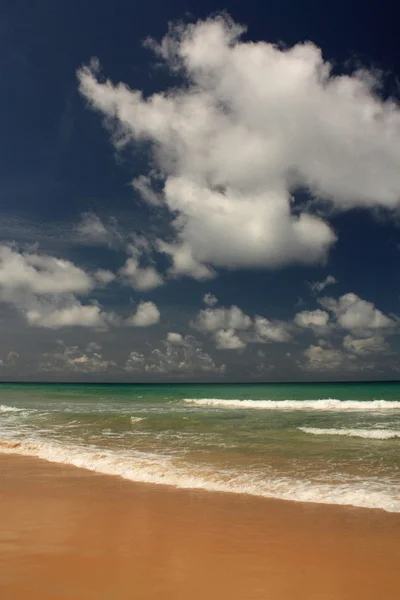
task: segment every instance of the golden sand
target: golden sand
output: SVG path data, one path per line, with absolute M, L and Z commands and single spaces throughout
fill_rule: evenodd
M 211 493 L 132 483 L 118 478 L 99 475 L 87 471 L 14 455 L 0 454 L 0 600 L 125 600 L 129 599 L 210 600 L 396 600 L 400 597 L 400 515 L 371 510 L 276 501 L 240 495 Z

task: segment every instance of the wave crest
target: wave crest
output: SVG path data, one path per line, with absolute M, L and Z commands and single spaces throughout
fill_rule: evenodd
M 24 409 L 19 408 L 5 405 L 0 405 L 0 412 L 4 413 L 9 412 L 23 412 Z
M 347 429 L 327 428 L 299 427 L 298 429 L 308 434 L 319 435 L 336 435 L 350 437 L 354 437 L 377 440 L 384 440 L 400 438 L 400 430 L 382 429 L 357 429 L 351 428 Z
M 291 411 L 296 410 L 327 411 L 367 411 L 400 410 L 400 401 L 375 400 L 369 401 L 329 399 L 307 400 L 249 400 L 208 398 L 198 399 L 193 399 L 189 398 L 184 400 L 185 403 L 198 406 L 209 407 L 269 410 L 287 410 Z

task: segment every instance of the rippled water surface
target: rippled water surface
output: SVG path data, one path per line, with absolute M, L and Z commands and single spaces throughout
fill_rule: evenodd
M 203 385 L 116 385 L 0 384 L 0 444 L 3 451 L 27 454 L 141 481 L 251 494 L 296 500 L 383 508 L 400 513 L 400 383 L 364 383 L 359 384 Z

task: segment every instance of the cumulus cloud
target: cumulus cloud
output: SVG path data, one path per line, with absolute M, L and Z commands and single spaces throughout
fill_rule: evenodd
M 337 371 L 341 369 L 346 369 L 350 367 L 349 360 L 350 359 L 355 357 L 350 357 L 340 350 L 332 348 L 327 345 L 310 345 L 304 352 L 305 361 L 301 365 L 302 368 L 307 371 Z
M 288 324 L 278 321 L 272 321 L 260 316 L 256 316 L 254 320 L 254 329 L 258 341 L 266 343 L 267 342 L 287 342 L 291 340 L 291 336 Z
M 38 327 L 57 329 L 64 327 L 74 327 L 72 326 L 95 328 L 103 329 L 107 327 L 107 323 L 112 319 L 112 315 L 107 315 L 97 304 L 89 305 L 83 305 L 75 299 L 71 298 L 66 306 L 61 308 L 55 308 L 53 304 L 45 302 L 37 303 L 37 307 L 25 311 L 25 315 L 26 319 L 30 325 Z
M 323 280 L 318 282 L 311 282 L 309 285 L 311 290 L 314 294 L 318 294 L 319 293 L 328 286 L 331 285 L 335 284 L 339 281 L 334 277 L 335 276 L 329 275 Z
M 158 247 L 160 251 L 169 256 L 172 262 L 172 267 L 167 271 L 171 277 L 189 276 L 199 281 L 207 280 L 215 277 L 216 273 L 212 268 L 196 258 L 190 244 L 185 242 L 172 243 L 168 243 L 162 240 L 158 240 Z
M 210 293 L 206 293 L 203 297 L 203 301 L 207 306 L 211 307 L 218 303 L 218 300 L 216 296 Z
M 331 311 L 335 316 L 337 325 L 341 328 L 364 334 L 369 331 L 388 330 L 395 326 L 395 322 L 375 307 L 373 303 L 362 299 L 353 293 L 348 293 L 337 299 L 326 297 L 319 300 L 319 303 L 327 310 Z
M 254 343 L 287 342 L 291 340 L 291 325 L 282 321 L 275 320 L 273 321 L 261 316 L 257 315 L 253 319 L 247 315 L 238 307 L 234 305 L 229 308 L 222 307 L 218 308 L 209 308 L 200 310 L 191 325 L 198 330 L 204 333 L 212 335 L 218 349 L 242 349 L 246 347 L 248 343 Z
M 0 245 L 0 300 L 16 307 L 30 325 L 38 327 L 54 328 L 77 326 L 102 328 L 106 327 L 107 323 L 114 319 L 114 315 L 104 313 L 99 306 L 93 303 L 84 305 L 76 295 L 86 295 L 95 287 L 95 280 L 83 270 L 67 260 L 59 259 L 48 255 L 35 252 L 21 252 L 15 247 Z
M 309 329 L 313 330 L 316 335 L 319 335 L 327 333 L 331 330 L 331 325 L 329 322 L 329 313 L 319 309 L 309 311 L 302 311 L 296 314 L 294 320 L 295 324 L 304 329 Z
M 323 59 L 321 49 L 309 42 L 283 49 L 266 42 L 247 43 L 241 39 L 244 29 L 227 17 L 215 17 L 189 25 L 172 26 L 160 44 L 150 44 L 171 71 L 180 74 L 182 85 L 147 97 L 137 90 L 99 78 L 97 61 L 78 71 L 80 90 L 91 106 L 102 114 L 117 146 L 134 141 L 151 149 L 150 170 L 134 183 L 152 208 L 166 207 L 172 215 L 173 239 L 159 241 L 159 249 L 169 254 L 172 261 L 172 275 L 189 275 L 201 280 L 213 276 L 215 268 L 272 268 L 291 263 L 323 263 L 337 236 L 325 220 L 293 201 L 292 192 L 299 186 L 341 211 L 357 206 L 398 208 L 400 201 L 400 112 L 396 102 L 379 98 L 379 82 L 375 73 L 360 69 L 344 76 L 334 74 L 331 64 Z
M 378 354 L 387 352 L 391 349 L 386 341 L 385 341 L 383 336 L 378 334 L 365 338 L 355 338 L 350 335 L 345 336 L 343 340 L 343 345 L 346 350 L 352 353 L 360 356 L 364 356 L 372 354 Z
M 221 329 L 245 330 L 251 327 L 252 322 L 250 317 L 244 313 L 241 309 L 234 305 L 229 308 L 211 308 L 203 309 L 199 311 L 195 320 L 192 324 L 195 328 L 203 332 L 214 332 Z
M 389 352 L 390 348 L 382 335 L 377 333 L 368 337 L 360 338 L 356 338 L 351 335 L 346 335 L 343 340 L 343 346 L 344 350 L 332 347 L 330 343 L 325 340 L 319 340 L 317 345 L 311 345 L 303 352 L 305 361 L 300 361 L 299 365 L 306 371 L 318 371 L 322 372 L 335 371 L 353 371 L 365 369 L 372 369 L 377 366 L 372 362 L 365 361 L 380 354 Z
M 242 349 L 246 347 L 246 345 L 236 334 L 234 329 L 222 329 L 215 332 L 215 336 L 216 346 L 219 349 L 233 350 Z
M 19 252 L 16 248 L 5 245 L 0 245 L 0 298 L 6 301 L 18 294 L 38 294 L 36 295 L 71 293 L 88 293 L 93 287 L 93 281 L 91 277 L 71 262 L 43 254 L 24 252 Z
M 144 267 L 140 267 L 138 258 L 134 257 L 130 257 L 126 261 L 124 266 L 119 271 L 119 273 L 122 278 L 123 282 L 139 291 L 148 291 L 160 286 L 163 284 L 163 279 L 153 266 Z
M 171 344 L 174 345 L 182 346 L 186 344 L 185 340 L 181 334 L 173 332 L 168 332 L 166 341 Z
M 160 321 L 160 312 L 155 303 L 149 301 L 145 302 L 142 301 L 138 306 L 136 312 L 130 318 L 126 320 L 126 324 L 137 327 L 147 327 L 155 324 Z

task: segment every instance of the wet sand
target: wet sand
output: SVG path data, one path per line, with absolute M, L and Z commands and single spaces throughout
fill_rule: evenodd
M 36 459 L 0 453 L 0 599 L 5 600 L 105 600 L 149 599 L 188 600 L 377 600 L 397 600 L 400 596 L 400 515 L 375 510 L 274 501 L 242 495 L 213 493 L 134 483 Z

